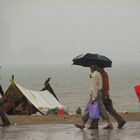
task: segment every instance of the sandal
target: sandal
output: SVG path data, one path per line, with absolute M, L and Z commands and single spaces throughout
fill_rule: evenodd
M 108 125 L 103 128 L 104 129 L 113 129 L 113 126 L 112 125 Z
M 75 124 L 76 127 L 82 130 L 84 129 L 84 126 L 82 125 Z

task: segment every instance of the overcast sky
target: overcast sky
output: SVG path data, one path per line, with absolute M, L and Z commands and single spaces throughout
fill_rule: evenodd
M 106 0 L 104 3 L 104 0 L 0 0 L 0 60 L 1 64 L 6 63 L 43 63 L 47 64 L 52 63 L 71 63 L 72 58 L 80 54 L 89 52 L 102 54 L 108 56 L 114 63 L 125 62 L 135 62 L 140 61 L 140 4 L 139 0 Z

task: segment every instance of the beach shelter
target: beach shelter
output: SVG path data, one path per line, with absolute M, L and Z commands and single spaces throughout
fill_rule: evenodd
M 134 88 L 139 101 L 140 103 L 140 85 L 136 85 Z
M 63 105 L 59 102 L 58 101 L 48 90 L 40 91 L 36 91 L 25 88 L 21 86 L 13 81 L 11 85 L 9 87 L 5 93 L 6 98 L 12 102 L 13 106 L 13 108 L 15 108 L 21 103 L 23 98 L 26 98 L 30 104 L 31 104 L 43 115 L 47 114 L 48 110 L 54 108 L 63 109 Z M 15 110 L 12 111 L 15 112 Z

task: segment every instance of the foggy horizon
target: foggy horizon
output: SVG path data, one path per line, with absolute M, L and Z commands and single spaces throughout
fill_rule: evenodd
M 140 21 L 139 17 L 140 11 L 140 2 L 127 0 L 121 1 L 112 1 L 108 0 L 105 2 L 101 0 L 99 1 L 84 0 L 80 1 L 79 0 L 73 1 L 67 1 L 60 0 L 60 2 L 47 0 L 48 1 L 42 0 L 39 1 L 35 0 L 23 0 L 25 1 L 17 0 L 5 0 L 7 1 L 0 0 L 0 60 L 1 64 L 47 64 L 61 64 L 65 63 L 72 64 L 72 59 L 80 54 L 87 53 L 98 53 L 104 55 L 108 57 L 115 63 L 135 63 L 140 62 L 140 38 L 139 40 L 140 32 L 140 27 L 139 29 Z

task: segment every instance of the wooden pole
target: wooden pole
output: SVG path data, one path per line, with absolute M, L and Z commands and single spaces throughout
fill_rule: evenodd
M 13 115 L 15 115 L 15 103 L 14 90 L 15 81 L 14 80 L 14 75 L 12 75 L 12 83 L 11 81 L 12 87 L 12 97 L 13 109 Z

